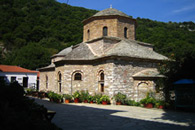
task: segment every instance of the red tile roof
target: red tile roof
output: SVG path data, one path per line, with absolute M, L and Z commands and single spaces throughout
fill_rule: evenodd
M 38 71 L 34 71 L 30 70 L 20 67 L 16 66 L 4 65 L 0 65 L 0 72 L 12 72 L 25 73 L 38 73 Z

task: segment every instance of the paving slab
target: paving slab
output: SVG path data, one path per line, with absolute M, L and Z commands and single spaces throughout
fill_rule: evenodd
M 46 100 L 35 99 L 36 102 L 44 106 L 50 110 L 56 111 L 56 114 L 52 120 L 56 125 L 64 130 L 132 130 L 166 130 L 195 130 L 195 113 L 176 112 L 172 111 L 166 111 L 159 109 L 149 109 L 138 107 L 131 106 L 115 105 L 101 105 L 95 104 L 81 103 L 59 104 L 50 102 Z

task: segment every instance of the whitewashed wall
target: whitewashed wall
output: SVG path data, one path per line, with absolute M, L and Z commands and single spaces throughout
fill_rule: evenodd
M 28 87 L 37 87 L 37 73 L 19 73 L 5 72 L 0 72 L 0 76 L 6 77 L 5 78 L 6 82 L 9 83 L 11 82 L 11 77 L 16 77 L 16 81 L 20 84 L 22 85 L 23 83 L 23 77 L 28 77 Z

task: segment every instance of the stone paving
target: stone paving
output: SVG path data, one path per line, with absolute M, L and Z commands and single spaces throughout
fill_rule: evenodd
M 56 111 L 56 115 L 51 121 L 64 130 L 132 130 L 166 130 L 195 130 L 195 113 L 187 113 L 181 112 L 165 111 L 157 109 L 148 109 L 139 107 L 127 106 L 106 105 L 102 105 L 82 103 L 74 104 L 76 103 L 64 104 L 59 104 L 50 102 L 46 100 L 35 99 L 36 102 L 43 105 L 50 110 Z

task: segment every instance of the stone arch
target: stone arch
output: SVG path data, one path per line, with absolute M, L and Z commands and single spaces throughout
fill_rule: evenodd
M 77 80 L 80 81 L 78 80 L 82 81 L 83 79 L 83 72 L 81 70 L 77 70 L 73 72 L 72 75 L 73 80 Z

